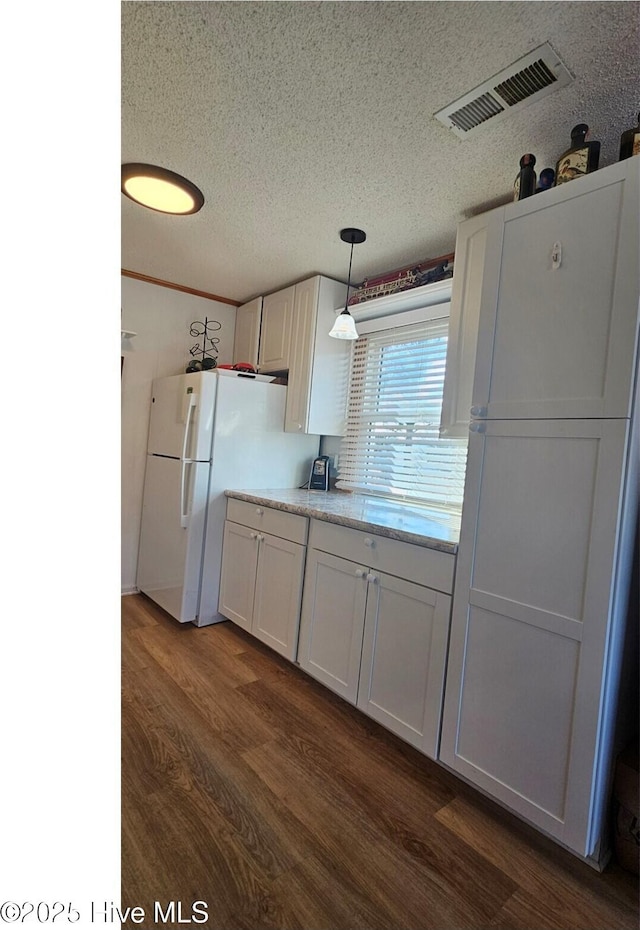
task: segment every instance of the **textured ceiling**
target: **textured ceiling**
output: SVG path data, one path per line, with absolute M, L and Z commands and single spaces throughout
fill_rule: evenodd
M 122 268 L 243 302 L 317 272 L 345 279 L 350 248 L 338 239 L 342 226 L 364 228 L 368 241 L 354 248 L 353 280 L 452 251 L 459 220 L 508 199 L 522 153 L 534 152 L 538 167 L 552 166 L 569 144 L 571 126 L 584 120 L 602 144 L 600 166 L 617 161 L 620 132 L 634 124 L 640 105 L 640 3 L 632 2 L 272 2 L 128 2 L 122 3 L 122 160 L 160 164 L 188 177 L 202 189 L 206 203 L 199 214 L 174 218 L 145 209 L 122 196 Z M 460 140 L 432 114 L 547 40 L 576 78 L 570 86 Z

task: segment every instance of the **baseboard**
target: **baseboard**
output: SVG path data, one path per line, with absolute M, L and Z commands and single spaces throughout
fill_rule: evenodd
M 121 589 L 121 596 L 131 595 L 134 594 L 138 594 L 139 590 L 134 585 L 133 587 L 129 586 Z

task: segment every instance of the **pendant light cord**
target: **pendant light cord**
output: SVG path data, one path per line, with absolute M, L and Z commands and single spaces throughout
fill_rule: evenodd
M 354 243 L 352 238 L 351 244 L 350 261 L 348 275 L 347 292 L 346 297 L 345 308 L 344 312 L 348 313 L 349 290 L 350 286 L 350 282 L 352 263 L 352 259 Z

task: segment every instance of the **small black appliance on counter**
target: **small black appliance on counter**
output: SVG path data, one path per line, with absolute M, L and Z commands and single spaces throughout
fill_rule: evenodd
M 330 456 L 320 456 L 314 459 L 311 469 L 309 484 L 309 490 L 318 490 L 329 491 L 329 468 Z

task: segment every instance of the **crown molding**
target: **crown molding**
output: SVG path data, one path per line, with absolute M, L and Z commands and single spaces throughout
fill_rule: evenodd
M 121 269 L 122 276 L 124 276 L 187 293 L 193 295 L 227 304 L 236 307 L 240 306 L 242 302 L 182 285 L 160 279 L 140 273 L 125 269 Z

